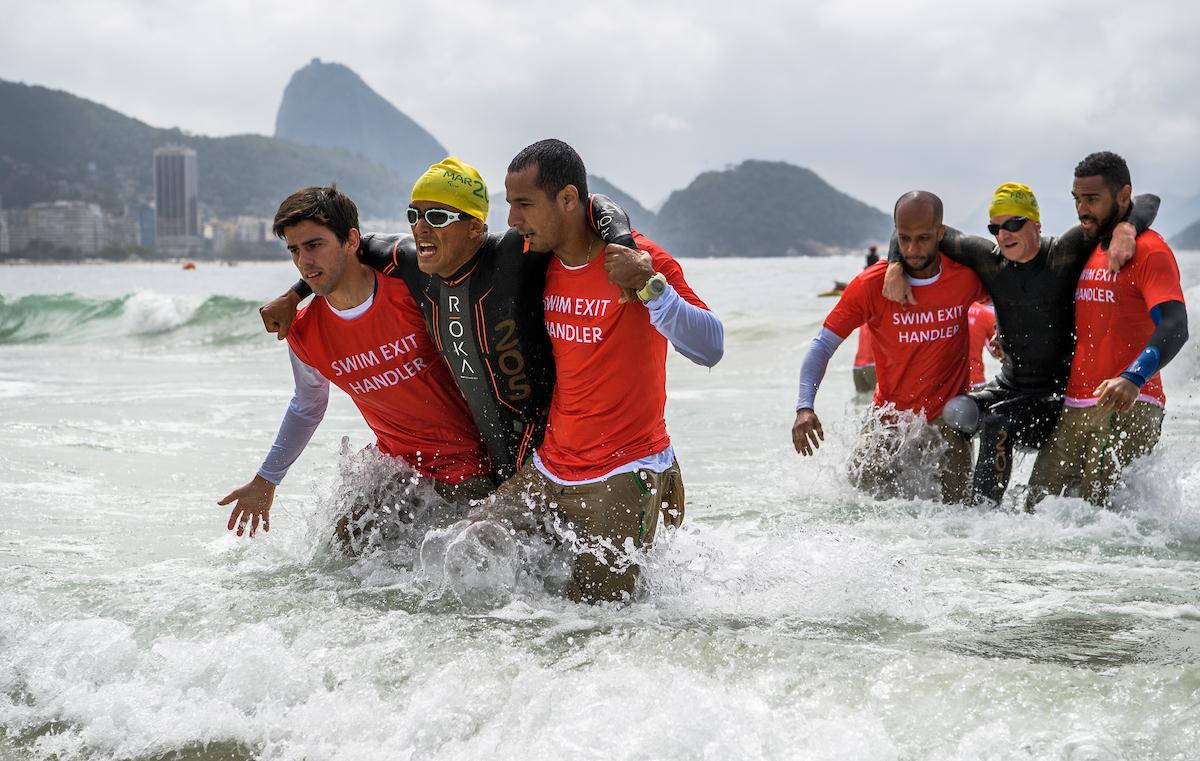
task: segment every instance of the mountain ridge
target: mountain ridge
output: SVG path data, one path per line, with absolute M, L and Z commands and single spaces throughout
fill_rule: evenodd
M 0 194 L 7 206 L 20 207 L 41 201 L 78 200 L 96 203 L 111 211 L 118 211 L 127 200 L 153 198 L 153 151 L 167 144 L 183 145 L 197 150 L 200 167 L 200 202 L 219 216 L 246 214 L 271 217 L 284 196 L 305 185 L 338 182 L 369 215 L 397 217 L 402 207 L 396 198 L 404 184 L 397 174 L 344 150 L 303 146 L 259 135 L 212 137 L 191 134 L 177 128 L 157 128 L 92 101 L 60 90 L 0 80 Z
M 888 240 L 893 223 L 887 214 L 832 187 L 811 170 L 785 162 L 750 159 L 725 170 L 704 172 L 685 188 L 672 192 L 655 219 L 655 229 L 661 245 L 684 256 L 772 256 L 825 255 Z
M 303 145 L 345 149 L 390 170 L 411 183 L 432 164 L 450 154 L 435 137 L 371 88 L 351 68 L 315 58 L 293 74 L 286 86 L 276 117 L 275 138 Z
M 1169 244 L 1173 249 L 1178 250 L 1200 251 L 1200 218 L 1171 237 Z

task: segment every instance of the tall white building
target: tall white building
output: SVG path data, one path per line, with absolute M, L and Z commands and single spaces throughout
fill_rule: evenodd
M 168 146 L 157 149 L 154 154 L 156 214 L 156 245 L 157 249 L 185 254 L 202 249 L 204 245 L 200 223 L 198 191 L 198 170 L 197 155 L 194 150 L 181 146 Z
M 25 222 L 28 229 L 24 233 L 24 245 L 37 241 L 42 241 L 54 248 L 78 250 L 85 255 L 94 255 L 105 245 L 103 213 L 98 205 L 79 201 L 56 201 L 32 204 L 26 212 Z

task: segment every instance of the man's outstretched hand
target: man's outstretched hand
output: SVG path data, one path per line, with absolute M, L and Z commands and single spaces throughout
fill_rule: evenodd
M 254 537 L 260 524 L 265 532 L 269 532 L 269 512 L 272 504 L 276 486 L 257 474 L 250 482 L 232 491 L 216 504 L 223 506 L 234 503 L 226 528 L 231 531 L 236 530 L 236 535 L 241 537 L 244 533 L 248 523 L 250 528 L 250 537 Z
M 811 456 L 824 439 L 823 428 L 814 410 L 805 408 L 798 410 L 792 430 L 793 443 L 797 452 L 804 456 Z

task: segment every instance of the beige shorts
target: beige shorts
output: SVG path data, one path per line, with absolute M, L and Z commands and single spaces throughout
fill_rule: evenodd
M 1029 505 L 1035 504 L 1048 494 L 1079 496 L 1098 506 L 1106 505 L 1123 469 L 1135 460 L 1150 453 L 1159 440 L 1164 412 L 1163 407 L 1138 400 L 1128 412 L 1115 413 L 1097 406 L 1078 408 L 1067 406 L 1050 440 L 1039 452 L 1029 483 Z
M 508 518 L 517 524 L 534 525 L 571 548 L 575 558 L 568 595 L 574 601 L 593 602 L 626 600 L 633 594 L 640 568 L 641 549 L 651 543 L 655 535 L 660 513 L 669 524 L 678 525 L 684 514 L 684 488 L 677 461 L 661 474 L 643 470 L 615 475 L 599 482 L 575 486 L 560 485 L 545 477 L 531 461 L 498 489 L 487 513 L 493 517 Z
M 877 384 L 876 368 L 872 365 L 853 368 L 852 373 L 856 394 L 873 394 Z

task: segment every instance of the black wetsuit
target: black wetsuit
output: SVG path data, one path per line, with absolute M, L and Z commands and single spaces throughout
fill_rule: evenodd
M 1083 268 L 1097 241 L 1086 239 L 1078 225 L 1060 237 L 1043 237 L 1037 255 L 1028 262 L 1016 263 L 1003 257 L 994 239 L 967 235 L 948 227 L 939 249 L 949 258 L 972 268 L 990 293 L 995 307 L 997 330 L 1004 352 L 1001 373 L 982 389 L 970 394 L 981 410 L 980 447 L 974 474 L 973 495 L 999 503 L 1011 476 L 1013 444 L 1040 449 L 1048 439 L 1060 417 L 1074 350 L 1074 294 Z M 1140 233 L 1148 228 L 1156 216 L 1160 199 L 1152 195 L 1138 196 L 1127 218 Z M 889 253 L 889 262 L 903 261 L 894 236 Z
M 542 439 L 555 377 L 551 345 L 544 325 L 543 294 L 550 253 L 525 252 L 523 237 L 512 229 L 501 235 L 488 235 L 478 252 L 452 276 L 444 278 L 419 271 L 413 238 L 408 235 L 364 235 L 360 255 L 364 263 L 391 276 L 403 278 L 424 314 L 431 337 L 448 364 L 487 446 L 496 477 L 502 481 L 513 474 Z
M 421 272 L 418 266 L 414 238 L 410 235 L 363 235 L 359 253 L 360 260 L 380 272 L 403 279 L 423 313 L 431 338 L 448 364 L 490 454 L 493 476 L 500 482 L 514 474 L 542 441 L 555 380 L 554 359 L 544 320 L 543 299 L 547 269 L 552 253 L 526 251 L 523 236 L 511 229 L 501 235 L 489 234 L 478 252 L 453 275 L 446 278 Z M 593 229 L 607 242 L 634 246 L 628 219 L 624 211 L 606 196 L 592 195 L 587 214 Z M 304 299 L 312 292 L 303 279 L 291 288 Z

